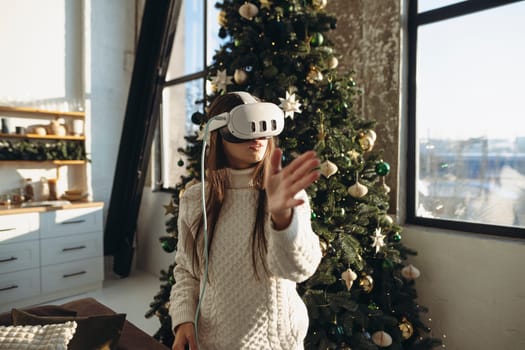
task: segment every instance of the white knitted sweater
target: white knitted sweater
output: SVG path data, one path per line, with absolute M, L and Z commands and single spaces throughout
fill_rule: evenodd
M 255 277 L 252 262 L 251 236 L 254 225 L 259 191 L 249 187 L 249 182 L 253 169 L 230 171 L 231 179 L 217 225 L 209 259 L 209 279 L 201 305 L 198 327 L 199 350 L 301 350 L 308 326 L 308 316 L 306 308 L 296 290 L 296 282 L 302 282 L 314 273 L 321 259 L 321 252 L 318 237 L 311 229 L 309 204 L 305 191 L 300 192 L 298 196 L 304 199 L 304 204 L 295 208 L 290 226 L 282 231 L 274 230 L 268 217 L 265 232 L 268 242 L 267 264 L 271 275 L 266 278 L 262 266 L 258 269 L 260 280 Z M 175 283 L 171 291 L 170 312 L 173 327 L 185 322 L 193 322 L 201 288 L 203 284 L 202 273 L 194 276 L 192 266 L 192 251 L 185 248 L 188 235 L 196 236 L 189 228 L 201 211 L 201 184 L 187 188 L 180 201 L 178 229 L 179 239 L 175 260 L 176 264 L 174 271 Z

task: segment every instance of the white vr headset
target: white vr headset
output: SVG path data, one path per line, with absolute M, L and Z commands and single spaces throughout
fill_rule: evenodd
M 246 92 L 231 92 L 241 98 L 244 104 L 235 107 L 229 112 L 225 112 L 217 115 L 210 119 L 208 123 L 208 129 L 210 132 L 218 129 L 224 139 L 229 142 L 236 143 L 240 143 L 255 139 L 264 138 L 268 138 L 279 135 L 282 131 L 284 127 L 284 113 L 277 105 L 267 102 L 258 102 L 253 96 Z

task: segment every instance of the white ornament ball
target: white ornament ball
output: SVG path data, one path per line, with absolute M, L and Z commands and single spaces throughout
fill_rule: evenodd
M 333 56 L 329 58 L 328 63 L 328 67 L 331 69 L 335 69 L 338 65 L 338 59 L 334 56 Z
M 375 142 L 377 138 L 377 135 L 375 131 L 373 130 L 369 130 L 366 132 L 366 136 L 368 136 Z
M 337 165 L 332 162 L 328 160 L 327 160 L 321 164 L 320 167 L 320 173 L 327 178 L 328 178 L 333 175 L 338 171 L 338 169 Z
M 341 275 L 342 280 L 344 281 L 348 291 L 349 290 L 350 290 L 352 286 L 354 281 L 357 279 L 357 275 L 354 271 L 349 268 L 348 269 L 344 271 Z
M 246 1 L 239 9 L 239 13 L 242 17 L 246 19 L 251 20 L 258 14 L 259 10 L 257 6 L 251 3 L 247 2 Z
M 383 183 L 382 188 L 383 186 L 383 189 L 386 194 L 390 193 L 391 189 L 386 183 Z
M 389 215 L 384 215 L 383 218 L 383 220 L 387 222 L 389 224 L 393 224 L 394 222 L 393 218 Z
M 375 344 L 380 347 L 387 347 L 391 345 L 392 343 L 392 337 L 387 333 L 383 331 L 378 331 L 373 334 L 371 338 L 374 343 Z
M 420 275 L 420 271 L 415 267 L 411 264 L 408 265 L 401 269 L 401 274 L 405 279 L 409 280 L 413 280 L 419 277 Z
M 351 196 L 355 198 L 359 198 L 363 197 L 367 194 L 368 190 L 368 188 L 357 181 L 356 182 L 356 183 L 348 188 L 348 192 Z

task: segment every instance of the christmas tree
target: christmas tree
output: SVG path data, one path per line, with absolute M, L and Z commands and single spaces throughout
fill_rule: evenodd
M 216 96 L 231 91 L 247 91 L 263 100 L 276 103 L 284 110 L 286 118 L 285 129 L 279 137 L 284 163 L 313 148 L 321 159 L 321 178 L 308 189 L 312 210 L 312 226 L 320 239 L 323 259 L 316 273 L 297 288 L 308 308 L 310 325 L 305 342 L 305 349 L 430 349 L 440 345 L 440 341 L 429 336 L 430 330 L 420 318 L 426 309 L 418 304 L 414 281 L 419 275 L 418 268 L 406 263 L 407 256 L 417 253 L 403 245 L 400 228 L 388 213 L 389 189 L 385 180 L 390 168 L 381 151 L 373 150 L 377 136 L 374 131 L 375 121 L 364 119 L 355 112 L 361 93 L 351 74 L 337 71 L 338 58 L 327 35 L 336 25 L 336 18 L 325 11 L 326 0 L 226 0 L 215 5 L 220 9 L 220 37 L 226 41 L 215 54 L 213 63 L 208 69 L 208 77 L 213 87 L 204 104 L 209 105 Z M 166 235 L 160 238 L 165 252 L 173 253 L 177 243 L 177 224 L 179 199 L 186 187 L 200 178 L 201 133 L 187 137 L 188 147 L 180 151 L 188 157 L 188 175 L 177 185 L 171 202 L 165 206 L 168 217 Z M 145 317 L 157 316 L 162 324 L 155 337 L 168 346 L 173 342 L 172 328 L 167 306 L 171 287 L 174 283 L 172 265 L 161 273 L 161 287 Z M 192 115 L 192 121 L 203 126 L 203 113 Z

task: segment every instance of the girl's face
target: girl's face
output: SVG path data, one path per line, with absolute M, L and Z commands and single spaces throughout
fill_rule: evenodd
M 251 140 L 241 143 L 231 143 L 223 139 L 222 141 L 225 154 L 230 167 L 234 169 L 245 169 L 253 166 L 264 158 L 268 145 L 268 139 L 259 139 Z

